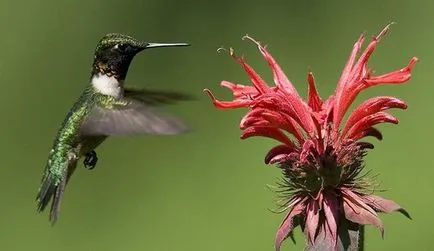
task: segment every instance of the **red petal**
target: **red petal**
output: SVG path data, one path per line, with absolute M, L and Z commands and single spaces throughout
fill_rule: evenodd
M 377 113 L 369 115 L 360 120 L 356 123 L 355 123 L 353 127 L 350 128 L 346 136 L 346 138 L 350 138 L 351 139 L 363 131 L 377 124 L 386 122 L 389 123 L 397 124 L 398 123 L 398 119 L 391 115 L 385 112 L 377 112 Z
M 294 136 L 300 141 L 304 140 L 303 139 L 302 135 L 298 129 L 296 127 L 296 122 L 290 117 L 285 116 L 285 114 L 283 114 L 271 111 L 268 111 L 261 114 L 261 116 L 265 119 L 276 125 L 276 127 L 280 128 L 285 130 Z
M 318 93 L 316 88 L 315 83 L 314 77 L 312 72 L 309 72 L 308 77 L 308 82 L 309 86 L 308 91 L 308 103 L 309 107 L 311 107 L 314 112 L 318 112 L 321 111 L 322 106 L 323 102 L 320 97 Z
M 368 224 L 373 225 L 380 229 L 382 237 L 384 233 L 383 225 L 381 221 L 378 217 L 376 213 L 370 206 L 363 202 L 359 195 L 356 194 L 347 189 L 344 191 L 346 192 L 342 191 L 344 195 L 343 197 L 344 201 L 343 202 L 345 217 L 349 220 L 356 223 L 364 225 Z
M 227 81 L 222 81 L 220 85 L 229 89 L 232 91 L 234 97 L 237 99 L 245 97 L 247 98 L 249 97 L 253 97 L 259 94 L 259 93 L 255 87 L 251 86 L 247 86 L 239 84 L 235 84 Z
M 377 210 L 382 212 L 389 213 L 397 211 L 399 211 L 405 215 L 407 217 L 411 219 L 410 215 L 399 205 L 395 202 L 375 195 L 366 195 L 361 198 L 367 203 L 367 204 L 373 207 Z
M 280 113 L 285 115 L 285 117 L 292 118 L 296 121 L 305 132 L 312 136 L 315 130 L 315 125 L 312 116 L 311 112 L 307 109 L 307 105 L 301 100 L 290 94 L 269 93 L 261 96 L 261 99 L 256 102 L 252 107 L 254 109 L 257 107 L 266 108 L 270 110 L 278 111 Z
M 263 113 L 269 110 L 265 108 L 256 108 L 252 110 L 251 110 L 241 119 L 240 124 L 240 128 L 243 129 L 244 129 L 251 126 L 257 121 L 265 121 L 265 119 L 260 115 Z M 270 122 L 266 121 L 268 125 Z
M 395 83 L 401 83 L 405 82 L 409 80 L 411 76 L 411 71 L 418 59 L 417 57 L 413 57 L 407 66 L 401 69 L 388 73 L 378 76 L 369 78 L 365 81 L 366 83 L 363 89 L 379 84 L 384 83 L 394 84 Z
M 406 109 L 407 107 L 406 103 L 396 98 L 392 97 L 384 96 L 377 97 L 371 98 L 365 101 L 361 104 L 352 112 L 347 121 L 343 130 L 342 135 L 345 135 L 348 130 L 356 123 L 365 117 L 372 114 L 385 110 L 389 109 L 394 108 Z
M 412 68 L 417 60 L 418 59 L 414 57 L 406 67 L 402 69 L 376 77 L 370 76 L 367 66 L 368 59 L 375 49 L 380 37 L 386 33 L 390 25 L 389 25 L 376 37 L 375 37 L 367 47 L 347 77 L 345 83 L 340 82 L 336 91 L 336 99 L 335 112 L 333 120 L 335 130 L 338 130 L 342 119 L 345 113 L 358 94 L 363 90 L 371 86 L 383 83 L 402 83 L 406 81 L 410 78 Z
M 230 55 L 240 63 L 243 67 L 245 71 L 249 76 L 254 86 L 258 91 L 258 92 L 262 94 L 268 92 L 269 88 L 269 87 L 266 83 L 261 77 L 251 66 L 246 63 L 242 57 L 240 57 L 236 56 L 232 48 L 230 50 Z
M 354 66 L 351 73 L 351 77 L 348 82 L 349 82 L 351 86 L 358 85 L 358 84 L 362 78 L 369 77 L 368 73 L 369 71 L 367 68 L 367 64 L 370 57 L 374 51 L 381 37 L 382 37 L 386 34 L 389 29 L 391 25 L 392 24 L 388 24 L 377 36 L 372 38 L 371 42 L 370 42 L 357 62 Z M 350 90 L 350 86 L 346 86 L 349 88 Z
M 364 130 L 362 131 L 353 137 L 352 139 L 356 141 L 360 139 L 365 137 L 370 136 L 377 138 L 378 140 L 382 140 L 383 139 L 382 135 L 380 131 L 373 127 L 371 127 Z
M 280 145 L 273 147 L 266 155 L 264 160 L 265 164 L 269 164 L 271 160 L 275 157 L 279 155 L 287 155 L 294 151 L 295 150 L 294 147 L 286 145 Z
M 308 162 L 308 156 L 313 152 L 311 151 L 315 148 L 315 144 L 312 140 L 308 139 L 303 143 L 302 148 L 300 155 L 300 160 L 303 164 L 304 163 Z
M 313 120 L 307 109 L 305 102 L 301 98 L 292 84 L 288 79 L 275 60 L 267 50 L 260 43 L 248 36 L 243 37 L 246 38 L 254 42 L 258 47 L 261 53 L 267 61 L 273 73 L 275 83 L 279 90 L 282 90 L 285 95 L 285 98 L 288 99 L 288 104 L 293 108 L 291 109 L 295 114 L 295 119 L 302 127 L 308 134 L 312 134 L 314 129 L 315 129 Z
M 374 149 L 374 145 L 368 142 L 358 142 L 355 144 L 361 148 L 359 149 Z
M 336 99 L 334 95 L 331 95 L 325 100 L 323 105 L 325 108 L 325 112 L 324 123 L 328 125 L 329 124 L 333 121 L 334 112 L 334 108 L 336 105 Z
M 289 160 L 298 158 L 299 154 L 295 152 L 293 152 L 289 154 L 284 154 L 276 155 L 275 157 L 270 160 L 269 164 L 282 164 L 287 161 Z
M 368 45 L 361 56 L 360 57 L 358 61 L 354 66 L 350 75 L 351 77 L 348 82 L 347 89 L 351 89 L 352 86 L 359 84 L 360 80 L 364 78 L 369 77 L 369 71 L 370 71 L 367 67 L 367 65 L 369 58 L 372 54 L 374 52 L 376 45 L 377 47 L 378 42 L 377 38 L 374 37 L 370 43 Z
M 280 225 L 275 238 L 275 249 L 276 251 L 280 251 L 280 247 L 283 242 L 292 231 L 294 229 L 293 218 L 303 212 L 303 200 L 298 199 L 292 203 L 292 207 L 291 209 L 285 218 Z
M 351 69 L 352 69 L 358 52 L 360 49 L 363 43 L 365 36 L 363 33 L 359 38 L 354 45 L 351 53 L 344 68 L 340 78 L 338 82 L 335 94 L 335 107 L 340 107 L 341 99 L 341 95 L 345 95 L 344 90 L 350 76 Z M 335 112 L 333 116 L 333 121 L 336 129 L 337 128 L 338 128 L 341 120 L 343 116 L 339 110 L 335 108 Z
M 210 97 L 213 103 L 216 108 L 225 109 L 232 109 L 236 108 L 247 107 L 251 105 L 252 104 L 252 100 L 240 100 L 240 99 L 232 101 L 218 101 L 209 89 L 204 89 L 203 91 Z
M 271 69 L 273 74 L 275 85 L 286 92 L 294 95 L 300 98 L 295 88 L 291 82 L 289 80 L 276 61 L 271 55 L 265 47 L 263 46 L 257 41 L 247 35 L 242 38 L 244 39 L 248 39 L 255 43 L 263 56 L 265 58 Z
M 337 225 L 339 221 L 339 206 L 338 201 L 335 195 L 333 194 L 328 194 L 324 196 L 323 208 L 325 216 L 325 236 L 329 238 L 329 239 L 333 244 L 334 247 L 336 247 L 337 241 Z
M 271 138 L 275 139 L 287 145 L 293 145 L 293 144 L 289 139 L 281 130 L 271 127 L 250 127 L 246 129 L 242 132 L 241 139 L 247 139 L 247 138 L 255 136 L 259 136 Z
M 240 129 L 244 130 L 250 127 L 267 127 L 279 129 L 274 126 L 268 121 L 261 118 L 253 117 L 248 117 L 244 122 L 246 123 L 241 127 L 240 125 Z
M 381 84 L 392 84 L 403 83 L 409 80 L 411 76 L 411 70 L 414 64 L 417 60 L 417 58 L 413 58 L 410 62 L 408 66 L 400 70 L 385 74 L 381 76 L 375 77 L 368 76 L 364 77 L 359 80 L 355 80 L 351 85 L 347 86 L 346 93 L 342 98 L 337 108 L 339 115 L 339 123 L 347 110 L 358 94 L 363 90 L 369 87 Z M 339 124 L 334 124 L 335 128 L 338 128 Z
M 305 228 L 305 232 L 308 238 L 308 241 L 312 244 L 314 243 L 318 226 L 319 218 L 319 206 L 317 201 L 316 200 L 312 200 L 308 203 L 307 207 L 307 211 L 306 213 L 307 215 Z
M 296 127 L 296 122 L 292 118 L 288 116 L 284 113 L 280 113 L 266 108 L 256 107 L 247 113 L 242 119 L 240 123 L 240 128 L 243 129 L 253 126 L 261 126 L 274 127 L 285 130 L 296 137 L 300 141 L 303 139 L 301 133 Z
M 343 198 L 354 204 L 358 205 L 358 209 L 359 207 L 363 208 L 371 213 L 375 215 L 377 215 L 376 213 L 371 207 L 364 203 L 360 195 L 358 194 L 357 194 L 349 189 L 345 188 L 346 189 L 341 189 L 341 193 L 344 195 Z
M 370 213 L 366 210 L 362 208 L 358 208 L 356 205 L 351 202 L 347 200 L 344 200 L 344 207 L 345 217 L 352 222 L 364 225 L 373 225 L 379 228 L 383 237 L 384 233 L 384 229 L 383 225 L 381 221 L 377 216 Z

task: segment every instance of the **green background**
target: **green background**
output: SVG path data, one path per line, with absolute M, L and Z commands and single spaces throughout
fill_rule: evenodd
M 405 66 L 413 55 L 420 58 L 410 82 L 400 86 L 380 86 L 363 93 L 356 102 L 373 95 L 396 95 L 409 103 L 408 111 L 392 111 L 400 120 L 400 125 L 380 125 L 385 137 L 366 158 L 366 166 L 377 174 L 382 188 L 389 189 L 381 195 L 396 201 L 411 212 L 412 222 L 397 213 L 382 216 L 386 229 L 384 241 L 375 227 L 367 227 L 367 250 L 429 250 L 434 226 L 432 186 L 433 162 L 432 147 L 434 122 L 432 105 L 434 57 L 433 12 L 434 2 L 424 1 L 276 1 L 137 1 L 90 0 L 86 1 L 28 0 L 24 1 L 1 1 L 0 6 L 0 110 L 2 117 L 0 128 L 0 250 L 63 250 L 103 251 L 118 250 L 205 250 L 209 251 L 252 250 L 272 250 L 275 231 L 284 215 L 271 213 L 268 209 L 275 208 L 275 195 L 265 184 L 274 184 L 280 174 L 276 167 L 263 165 L 264 153 L 276 143 L 262 138 L 240 141 L 238 123 L 245 110 L 217 111 L 201 90 L 210 87 L 221 99 L 230 99 L 230 92 L 218 86 L 221 79 L 248 84 L 248 79 L 239 65 L 226 55 L 218 55 L 216 49 L 221 46 L 233 47 L 272 84 L 269 68 L 252 43 L 240 39 L 246 33 L 266 44 L 301 94 L 306 94 L 306 76 L 309 68 L 314 72 L 322 98 L 332 93 L 351 48 L 361 32 L 366 31 L 369 37 L 376 34 L 391 20 L 397 23 L 380 44 L 370 63 L 378 74 Z M 183 91 L 197 96 L 199 100 L 166 108 L 184 118 L 196 129 L 193 133 L 176 137 L 143 136 L 132 138 L 111 138 L 98 149 L 100 159 L 97 168 L 92 172 L 80 167 L 68 186 L 58 223 L 54 228 L 49 225 L 47 213 L 37 215 L 34 201 L 45 162 L 57 129 L 69 108 L 88 82 L 92 53 L 99 38 L 109 32 L 120 32 L 153 42 L 190 42 L 193 47 L 160 49 L 144 52 L 132 62 L 126 85 Z M 303 250 L 303 236 L 298 228 L 295 233 L 299 244 L 285 243 L 284 250 Z

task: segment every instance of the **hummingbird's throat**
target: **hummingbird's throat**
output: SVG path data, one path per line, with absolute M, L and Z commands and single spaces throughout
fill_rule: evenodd
M 122 96 L 123 90 L 123 80 L 118 80 L 115 75 L 103 74 L 105 73 L 98 72 L 92 76 L 91 83 L 95 91 L 104 95 L 112 96 L 116 98 L 120 98 Z
M 120 77 L 118 72 L 112 69 L 108 65 L 101 62 L 99 62 L 94 65 L 95 71 L 93 72 L 98 72 L 102 74 L 106 75 L 110 77 L 114 76 L 115 78 L 119 79 L 119 77 Z

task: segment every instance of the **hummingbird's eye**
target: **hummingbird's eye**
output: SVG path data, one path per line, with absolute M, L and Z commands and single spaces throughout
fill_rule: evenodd
M 119 50 L 124 51 L 128 48 L 128 45 L 126 44 L 121 44 L 123 43 L 119 44 L 116 44 L 114 47 L 114 48 Z

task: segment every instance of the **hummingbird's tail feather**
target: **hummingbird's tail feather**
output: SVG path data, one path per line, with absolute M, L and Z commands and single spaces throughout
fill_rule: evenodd
M 52 176 L 48 171 L 48 174 L 45 174 L 42 180 L 42 183 L 40 188 L 36 199 L 38 203 L 37 206 L 37 211 L 40 212 L 44 211 L 50 200 L 56 189 L 56 187 L 54 184 L 53 178 L 50 176 Z
M 57 220 L 57 216 L 60 210 L 60 208 L 61 202 L 63 198 L 64 192 L 66 186 L 67 180 L 66 178 L 63 178 L 61 182 L 56 186 L 54 195 L 53 200 L 51 205 L 50 214 L 49 218 L 53 226 L 55 224 Z
M 72 173 L 76 166 L 76 162 L 70 163 L 66 162 L 61 170 L 62 170 L 62 174 L 60 180 L 56 179 L 53 174 L 49 171 L 47 171 L 42 180 L 41 186 L 37 196 L 37 211 L 40 212 L 44 211 L 51 199 L 51 205 L 49 219 L 52 225 L 56 224 L 58 214 L 60 210 L 60 207 L 66 185 Z

